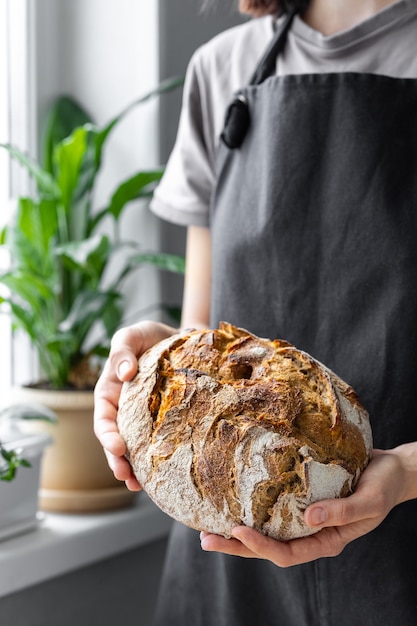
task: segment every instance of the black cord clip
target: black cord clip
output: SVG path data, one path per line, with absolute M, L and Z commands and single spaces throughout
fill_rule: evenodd
M 222 140 L 228 148 L 232 149 L 239 148 L 241 145 L 248 129 L 250 122 L 250 114 L 247 99 L 240 93 L 232 102 L 227 109 L 224 127 L 221 136 Z

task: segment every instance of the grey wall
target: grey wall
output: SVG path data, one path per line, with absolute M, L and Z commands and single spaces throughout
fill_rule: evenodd
M 242 21 L 242 17 L 237 10 L 237 0 L 211 0 L 211 6 L 202 12 L 203 0 L 160 0 L 160 72 L 161 78 L 180 75 L 184 76 L 189 59 L 196 48 L 218 33 Z M 175 140 L 181 104 L 181 97 L 179 92 L 168 95 L 161 100 L 160 118 L 160 151 L 162 162 L 166 162 Z M 162 221 L 161 228 L 161 246 L 163 251 L 184 255 L 186 229 Z M 177 304 L 181 302 L 183 281 L 175 275 L 164 275 L 162 279 L 162 297 L 165 302 Z
M 218 33 L 242 21 L 243 17 L 236 11 L 237 0 L 211 0 L 212 7 L 202 10 L 203 0 L 160 0 L 159 8 L 160 56 L 160 73 L 162 78 L 177 75 L 184 75 L 191 56 L 198 47 Z M 168 157 L 175 139 L 180 108 L 180 94 L 172 94 L 161 102 L 161 155 L 164 160 Z

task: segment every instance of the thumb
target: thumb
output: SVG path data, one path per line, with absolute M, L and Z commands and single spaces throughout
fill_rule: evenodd
M 394 506 L 400 502 L 401 487 L 404 482 L 404 476 L 401 464 L 396 455 L 389 453 L 382 453 L 374 451 L 372 460 L 362 475 L 353 494 L 347 497 L 320 501 L 312 504 L 305 509 L 304 518 L 307 525 L 316 528 L 332 526 L 341 526 L 366 520 L 382 520 Z
M 304 516 L 304 520 L 309 527 L 317 528 L 339 526 L 344 526 L 371 517 L 373 512 L 370 511 L 369 502 L 354 493 L 352 496 L 321 501 L 310 505 L 305 511 Z
M 134 377 L 137 372 L 137 360 L 132 353 L 127 353 L 123 355 L 122 360 L 118 363 L 117 368 L 117 373 L 119 380 L 124 381 L 130 381 Z

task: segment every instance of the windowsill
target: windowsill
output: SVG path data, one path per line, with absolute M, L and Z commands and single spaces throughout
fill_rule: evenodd
M 128 508 L 106 513 L 82 515 L 43 514 L 36 529 L 0 543 L 0 597 L 20 590 L 101 560 L 160 538 L 168 534 L 172 521 L 156 507 L 142 491 L 137 497 L 133 506 Z

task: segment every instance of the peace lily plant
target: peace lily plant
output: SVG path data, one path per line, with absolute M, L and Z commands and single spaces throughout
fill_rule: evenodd
M 136 242 L 121 240 L 118 226 L 126 205 L 134 199 L 150 197 L 163 172 L 161 168 L 139 172 L 120 183 L 106 206 L 98 210 L 93 207 L 95 186 L 102 163 L 103 150 L 110 135 L 121 120 L 138 104 L 180 86 L 183 79 L 171 79 L 133 103 L 103 127 L 95 126 L 82 108 L 69 98 L 59 98 L 49 118 L 42 165 L 12 145 L 2 145 L 30 174 L 37 188 L 33 197 L 20 197 L 11 220 L 0 234 L 0 243 L 8 252 L 11 267 L 0 275 L 0 282 L 6 289 L 0 293 L 0 304 L 11 313 L 14 328 L 24 331 L 37 351 L 46 386 L 57 389 L 70 388 L 84 389 L 93 387 L 98 374 L 96 359 L 107 354 L 111 337 L 123 321 L 123 304 L 122 285 L 127 276 L 141 264 L 150 263 L 161 269 L 180 273 L 184 271 L 184 259 L 178 256 L 141 250 Z M 112 223 L 113 236 L 103 233 L 101 228 L 105 220 Z M 112 264 L 116 255 L 122 256 L 121 266 Z M 102 336 L 100 340 L 93 340 L 98 327 Z M 109 279 L 109 265 L 116 274 Z

